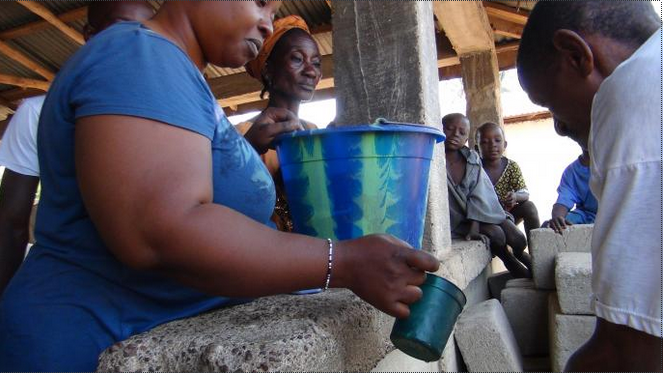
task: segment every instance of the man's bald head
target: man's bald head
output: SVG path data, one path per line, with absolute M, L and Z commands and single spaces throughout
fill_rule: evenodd
M 553 42 L 554 34 L 559 30 L 569 30 L 583 36 L 588 36 L 592 35 L 612 39 L 629 47 L 637 48 L 641 45 L 662 25 L 650 1 L 540 1 L 536 5 L 530 15 L 521 39 L 517 61 L 517 67 L 520 75 L 529 75 L 533 73 L 542 72 L 552 65 L 556 54 Z

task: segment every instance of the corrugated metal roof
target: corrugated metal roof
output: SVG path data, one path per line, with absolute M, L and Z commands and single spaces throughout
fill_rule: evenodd
M 64 0 L 56 1 L 40 1 L 41 4 L 48 8 L 51 12 L 55 14 L 59 14 L 79 8 L 87 5 L 85 1 Z
M 80 45 L 56 29 L 50 28 L 23 37 L 12 40 L 7 43 L 17 48 L 44 66 L 54 71 L 58 71 L 71 55 L 77 51 Z
M 43 79 L 41 76 L 33 72 L 33 71 L 0 53 L 0 73 L 16 76 L 29 78 L 36 79 Z
M 41 18 L 24 7 L 20 5 L 15 1 L 0 1 L 0 31 L 2 31 L 23 25 L 32 22 L 40 20 Z

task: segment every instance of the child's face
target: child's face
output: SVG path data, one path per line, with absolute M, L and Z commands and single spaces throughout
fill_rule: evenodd
M 505 151 L 506 143 L 502 131 L 496 127 L 491 127 L 480 132 L 479 144 L 481 155 L 483 159 L 491 160 L 500 159 Z
M 443 130 L 446 137 L 445 146 L 447 150 L 458 150 L 462 148 L 466 143 L 468 139 L 470 128 L 468 121 L 464 119 L 456 119 L 448 123 L 443 125 Z

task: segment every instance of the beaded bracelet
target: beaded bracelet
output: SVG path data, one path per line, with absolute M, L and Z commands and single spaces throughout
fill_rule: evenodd
M 323 291 L 328 290 L 331 278 L 334 249 L 333 241 L 329 238 L 327 239 L 329 248 L 328 255 L 328 259 L 327 272 L 326 276 L 325 285 L 323 289 Z

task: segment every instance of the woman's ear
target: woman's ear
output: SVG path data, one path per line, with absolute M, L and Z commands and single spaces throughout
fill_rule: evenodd
M 558 54 L 558 59 L 560 63 L 565 65 L 585 78 L 591 74 L 594 69 L 594 56 L 591 49 L 584 39 L 580 35 L 573 31 L 565 29 L 561 29 L 554 33 L 552 42 Z

